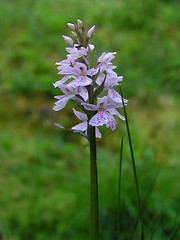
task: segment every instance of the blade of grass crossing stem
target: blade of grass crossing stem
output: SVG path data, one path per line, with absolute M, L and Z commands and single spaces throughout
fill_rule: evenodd
M 138 212 L 140 212 L 141 206 L 140 194 L 139 189 L 138 181 L 137 177 L 135 161 L 134 156 L 132 144 L 130 133 L 128 121 L 127 115 L 125 107 L 124 100 L 121 88 L 121 86 L 119 86 L 120 92 L 122 99 L 123 106 L 125 118 L 126 125 L 128 137 L 129 144 L 131 155 L 131 156 L 133 167 L 134 174 L 136 187 L 138 202 Z M 142 215 L 140 215 L 141 227 L 142 232 L 141 233 L 141 240 L 144 240 L 144 228 L 143 224 Z
M 121 192 L 121 175 L 122 163 L 123 147 L 123 136 L 121 140 L 120 150 L 120 154 L 119 169 L 119 174 L 118 189 L 118 198 L 117 213 L 117 239 L 119 240 L 120 238 L 120 198 L 121 194 L 120 196 Z

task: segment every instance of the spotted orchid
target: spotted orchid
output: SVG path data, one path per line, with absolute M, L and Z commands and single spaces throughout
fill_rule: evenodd
M 62 75 L 62 78 L 54 83 L 54 87 L 58 87 L 63 94 L 55 97 L 59 101 L 55 102 L 54 110 L 57 111 L 61 110 L 65 107 L 69 100 L 73 100 L 79 107 L 80 111 L 73 109 L 75 116 L 83 122 L 71 128 L 73 130 L 83 132 L 88 138 L 88 129 L 90 125 L 96 128 L 96 137 L 100 138 L 101 135 L 97 127 L 100 126 L 105 125 L 115 131 L 117 123 L 114 116 L 118 116 L 122 121 L 124 118 L 117 110 L 117 108 L 123 108 L 123 102 L 127 105 L 127 100 L 123 100 L 121 96 L 114 88 L 114 86 L 118 86 L 123 79 L 122 75 L 120 78 L 114 70 L 117 67 L 110 62 L 115 58 L 116 52 L 108 52 L 110 53 L 103 52 L 98 58 L 94 45 L 90 44 L 90 42 L 94 35 L 95 25 L 86 32 L 85 31 L 85 27 L 82 21 L 78 19 L 77 24 L 68 23 L 68 26 L 72 32 L 73 35 L 76 39 L 76 41 L 67 36 L 62 36 L 67 44 L 66 50 L 68 53 L 67 58 L 56 63 L 58 71 L 58 74 Z M 61 125 L 55 124 L 58 126 L 62 127 Z

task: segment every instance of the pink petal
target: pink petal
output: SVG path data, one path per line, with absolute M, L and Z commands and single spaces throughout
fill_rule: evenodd
M 73 130 L 77 130 L 86 131 L 87 129 L 87 121 L 83 122 L 74 126 L 75 127 L 72 127 Z
M 101 138 L 102 135 L 101 134 L 98 128 L 96 126 L 96 138 Z
M 78 92 L 81 97 L 86 101 L 88 98 L 88 92 L 86 88 L 84 87 L 79 87 L 79 92 Z
M 106 108 L 107 104 L 107 96 L 105 96 L 101 98 L 97 98 L 97 104 L 98 108 L 102 107 Z
M 93 105 L 94 104 L 82 103 L 82 105 L 83 105 L 85 109 L 92 111 L 96 111 L 97 110 L 97 106 Z
M 64 127 L 56 123 L 53 125 L 55 125 L 60 128 L 62 129 L 66 129 Z
M 96 73 L 100 70 L 98 69 L 91 68 L 91 70 L 90 68 L 87 72 L 87 75 L 94 76 L 92 75 L 98 74 Z
M 76 111 L 73 107 L 73 111 L 74 113 L 77 117 L 79 119 L 82 121 L 87 121 L 88 119 L 87 115 L 78 111 Z
M 57 111 L 63 109 L 67 103 L 69 99 L 70 99 L 75 96 L 72 94 L 71 94 L 67 96 L 64 95 L 64 98 L 61 99 L 56 102 L 54 108 L 53 106 L 53 110 Z
M 63 83 L 67 81 L 71 76 L 67 75 L 65 76 L 61 79 L 62 80 L 57 81 L 54 83 L 53 84 L 54 87 L 60 87 L 64 84 Z
M 115 119 L 110 113 L 109 116 L 109 124 L 112 130 L 114 131 L 116 128 L 116 124 L 117 124 Z
M 125 120 L 124 116 L 123 116 L 115 109 L 110 109 L 108 110 L 111 115 L 115 115 L 119 117 L 121 120 Z
M 92 79 L 91 79 L 86 76 L 81 76 L 77 78 L 76 79 L 71 81 L 71 82 L 67 84 L 69 87 L 75 87 L 73 88 L 80 86 L 86 86 L 91 84 L 92 83 Z

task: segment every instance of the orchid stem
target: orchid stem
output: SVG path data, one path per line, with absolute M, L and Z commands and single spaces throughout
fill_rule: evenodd
M 97 169 L 96 150 L 96 142 L 95 131 L 95 127 L 89 126 L 88 129 L 89 138 L 90 148 L 90 198 L 91 224 L 90 226 L 91 238 L 89 239 L 94 240 L 98 240 L 99 236 L 99 218 L 98 199 L 98 182 Z

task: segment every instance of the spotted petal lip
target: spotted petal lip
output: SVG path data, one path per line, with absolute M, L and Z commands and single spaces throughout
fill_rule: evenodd
M 116 124 L 117 124 L 115 119 L 111 114 L 106 111 L 100 111 L 92 117 L 89 123 L 90 125 L 95 126 L 100 126 L 106 124 L 107 128 L 108 127 L 110 126 L 112 130 L 115 130 L 116 126 Z

